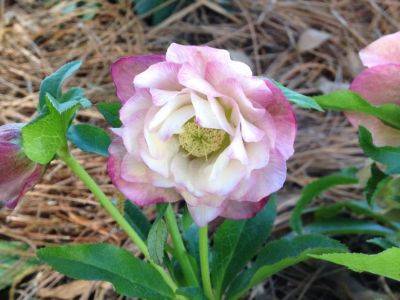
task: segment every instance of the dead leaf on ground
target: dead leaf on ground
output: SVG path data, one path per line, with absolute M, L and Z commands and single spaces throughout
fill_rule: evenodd
M 316 49 L 317 48 L 325 42 L 331 38 L 331 34 L 328 33 L 324 31 L 320 31 L 315 29 L 310 28 L 303 32 L 300 36 L 297 46 L 299 52 L 304 52 Z

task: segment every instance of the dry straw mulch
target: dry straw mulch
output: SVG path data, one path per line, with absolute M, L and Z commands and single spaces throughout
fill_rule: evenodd
M 216 0 L 195 1 L 176 12 L 159 25 L 149 26 L 143 18 L 132 13 L 130 1 L 88 1 L 101 3 L 94 19 L 86 20 L 81 15 L 93 12 L 93 8 L 85 6 L 68 13 L 63 9 L 73 1 L 0 1 L 0 124 L 11 122 L 28 122 L 34 112 L 41 79 L 69 60 L 84 59 L 83 67 L 71 83 L 85 88 L 91 101 L 117 101 L 108 69 L 113 60 L 123 55 L 162 52 L 172 42 L 202 44 L 229 49 L 233 56 L 249 63 L 256 74 L 271 77 L 303 93 L 314 94 L 345 87 L 361 68 L 357 55 L 358 50 L 381 35 L 400 30 L 400 2 L 396 0 L 347 0 L 307 1 L 253 0 L 231 1 L 231 8 L 224 7 Z M 104 241 L 120 244 L 125 243 L 125 235 L 119 231 L 82 184 L 58 161 L 53 161 L 41 182 L 25 198 L 24 202 L 13 212 L 0 211 L 0 234 L 3 238 L 27 242 L 33 252 L 37 247 L 50 244 L 96 242 Z M 280 214 L 277 221 L 278 228 L 287 228 L 287 217 L 301 187 L 317 177 L 351 165 L 361 166 L 364 162 L 355 133 L 341 114 L 329 112 L 321 113 L 297 109 L 298 133 L 296 145 L 297 152 L 289 163 L 288 181 L 279 206 Z M 109 284 L 66 280 L 64 276 L 45 268 L 41 268 L 14 289 L 16 299 L 46 298 L 51 299 L 89 299 L 90 295 L 96 299 L 112 299 L 116 297 Z M 309 288 L 320 274 L 300 270 L 296 279 L 281 277 L 269 282 L 268 296 L 285 294 L 287 299 L 313 299 L 325 294 L 327 299 L 337 299 L 337 292 L 322 283 L 317 284 L 318 293 Z M 105 171 L 105 159 L 74 150 L 75 154 L 111 197 L 117 195 Z M 106 126 L 94 108 L 80 113 L 79 120 Z M 328 194 L 331 200 L 354 195 L 351 191 L 337 190 Z

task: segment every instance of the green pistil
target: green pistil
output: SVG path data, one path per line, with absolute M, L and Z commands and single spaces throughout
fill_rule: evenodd
M 212 153 L 219 150 L 223 147 L 225 139 L 227 135 L 225 131 L 219 129 L 205 128 L 200 127 L 192 118 L 183 126 L 183 131 L 179 135 L 179 142 L 183 149 L 184 149 L 191 155 L 195 157 L 206 157 Z

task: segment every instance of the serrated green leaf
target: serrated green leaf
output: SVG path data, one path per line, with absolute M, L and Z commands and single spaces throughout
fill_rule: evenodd
M 376 161 L 386 165 L 387 169 L 387 173 L 391 174 L 395 174 L 400 173 L 400 147 L 389 147 L 391 146 L 378 147 L 373 144 L 373 139 L 371 134 L 365 127 L 359 126 L 359 142 L 360 146 L 363 150 L 366 155 Z
M 367 272 L 393 279 L 399 281 L 400 281 L 400 248 L 393 247 L 377 254 L 348 253 L 333 253 L 317 255 L 315 254 L 309 254 L 309 256 L 318 259 L 327 261 L 344 266 L 356 272 Z
M 276 214 L 276 204 L 275 197 L 271 197 L 265 207 L 254 217 L 249 219 L 237 221 L 231 220 L 226 220 L 217 230 L 214 236 L 214 242 L 215 256 L 212 261 L 211 270 L 211 278 L 217 291 L 217 295 L 221 295 L 228 285 L 235 277 L 257 253 L 268 238 L 271 231 Z
M 319 179 L 314 181 L 303 188 L 302 193 L 300 198 L 297 202 L 291 216 L 290 222 L 291 228 L 297 232 L 301 234 L 303 225 L 302 224 L 301 216 L 306 206 L 316 197 L 326 190 L 332 187 L 339 185 L 354 184 L 358 182 L 357 178 L 355 176 L 355 169 L 347 169 L 340 173 L 335 174 L 323 177 Z
M 86 124 L 77 124 L 69 127 L 67 135 L 68 139 L 76 146 L 83 151 L 98 154 L 104 156 L 108 156 L 108 150 L 111 140 L 108 134 L 102 129 L 98 127 L 92 125 Z
M 336 91 L 332 93 L 314 97 L 316 101 L 322 108 L 341 111 L 358 112 L 377 117 L 386 124 L 395 128 L 400 129 L 400 106 L 393 103 L 388 103 L 380 105 L 374 105 L 362 98 L 362 96 L 353 91 L 347 90 L 342 90 L 340 91 Z
M 306 96 L 292 90 L 286 87 L 280 83 L 276 81 L 273 82 L 281 89 L 281 90 L 289 101 L 293 103 L 302 108 L 310 109 L 314 109 L 320 111 L 324 111 L 318 103 L 311 97 Z
M 365 187 L 365 195 L 367 200 L 370 205 L 372 205 L 374 198 L 375 192 L 376 192 L 380 182 L 384 181 L 388 176 L 378 168 L 378 167 L 375 163 L 371 165 L 371 177 L 369 178 Z
M 96 106 L 99 111 L 110 125 L 115 128 L 118 128 L 122 126 L 122 124 L 119 117 L 119 112 L 122 106 L 120 102 L 110 102 L 112 103 L 106 102 L 101 102 L 96 105 Z
M 59 149 L 66 147 L 65 125 L 62 117 L 51 104 L 48 97 L 48 103 L 49 111 L 33 120 L 22 128 L 22 142 L 23 150 L 27 157 L 33 161 L 42 164 L 46 164 L 51 161 Z
M 143 239 L 147 239 L 151 226 L 150 222 L 149 221 L 140 208 L 128 200 L 126 200 L 124 210 L 126 219 L 129 223 L 141 237 Z
M 376 222 L 371 221 L 341 218 L 337 218 L 325 220 L 321 220 L 311 223 L 303 228 L 303 234 L 314 234 L 337 235 L 354 234 L 358 235 L 363 234 L 375 235 L 384 236 L 388 234 L 392 234 L 394 231 L 389 228 L 376 223 Z
M 62 86 L 65 80 L 76 72 L 80 67 L 82 63 L 81 61 L 73 61 L 64 65 L 56 71 L 47 77 L 41 82 L 39 96 L 39 111 L 43 111 L 46 105 L 46 95 L 47 93 L 51 95 L 57 99 L 61 97 L 62 91 Z
M 147 244 L 150 256 L 157 264 L 162 265 L 163 263 L 165 243 L 167 242 L 168 232 L 167 227 L 165 221 L 161 218 L 157 218 L 153 224 L 149 232 L 147 240 Z
M 320 254 L 334 252 L 344 252 L 348 250 L 344 245 L 337 241 L 321 235 L 303 235 L 297 236 L 290 239 L 281 239 L 270 242 L 259 253 L 255 262 L 251 268 L 241 273 L 234 281 L 231 285 L 226 298 L 229 299 L 237 299 L 242 295 L 250 288 L 262 282 L 271 276 L 288 267 L 299 263 L 308 259 L 310 254 Z
M 75 279 L 108 281 L 113 284 L 117 292 L 123 295 L 131 297 L 138 297 L 148 299 L 173 299 L 173 292 L 160 275 L 151 265 L 137 258 L 126 250 L 109 244 L 83 244 L 79 245 L 73 245 L 41 248 L 37 253 L 39 258 L 51 266 L 56 270 L 66 275 Z

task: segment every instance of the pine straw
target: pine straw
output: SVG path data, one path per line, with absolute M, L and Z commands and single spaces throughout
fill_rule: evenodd
M 358 50 L 379 36 L 400 30 L 400 1 L 394 0 L 278 1 L 246 0 L 233 2 L 233 8 L 228 11 L 215 1 L 197 1 L 176 12 L 161 24 L 151 27 L 129 10 L 127 0 L 115 5 L 101 0 L 102 6 L 93 20 L 85 21 L 80 16 L 88 10 L 82 7 L 68 14 L 61 13 L 67 1 L 56 4 L 39 4 L 34 1 L 0 1 L 0 95 L 0 124 L 29 121 L 35 109 L 41 79 L 69 60 L 84 59 L 84 66 L 71 83 L 85 88 L 90 99 L 94 101 L 117 101 L 109 73 L 110 63 L 122 55 L 164 51 L 170 42 L 202 44 L 234 50 L 244 59 L 250 59 L 256 74 L 272 77 L 303 93 L 318 94 L 325 86 L 336 88 L 342 83 L 348 83 L 361 67 L 357 57 Z M 61 162 L 55 161 L 50 166 L 43 180 L 25 197 L 25 201 L 13 212 L 0 211 L 0 233 L 4 238 L 26 242 L 34 249 L 47 244 L 95 242 L 105 241 L 123 245 L 125 236 L 114 224 L 80 182 L 74 178 Z M 351 165 L 361 166 L 364 162 L 355 133 L 342 115 L 335 113 L 319 113 L 297 109 L 298 129 L 296 145 L 297 152 L 289 163 L 288 179 L 277 223 L 283 228 L 287 227 L 288 210 L 294 205 L 300 187 L 317 177 Z M 16 299 L 55 297 L 53 287 L 59 286 L 66 291 L 71 289 L 64 276 L 43 267 L 18 288 Z M 79 159 L 110 197 L 117 195 L 105 171 L 105 159 L 75 151 Z M 310 27 L 331 34 L 331 38 L 316 49 L 302 53 L 297 50 L 299 35 Z M 90 283 L 76 292 L 77 299 L 89 299 L 89 295 L 95 292 L 95 299 L 111 299 L 115 297 L 108 284 Z M 105 126 L 95 108 L 80 113 L 79 120 Z M 287 293 L 287 299 L 313 299 L 313 294 L 307 294 L 310 287 L 306 286 L 292 295 Z M 352 190 L 336 190 L 327 195 L 333 200 L 356 195 Z M 267 292 L 272 297 L 274 289 L 271 281 Z

